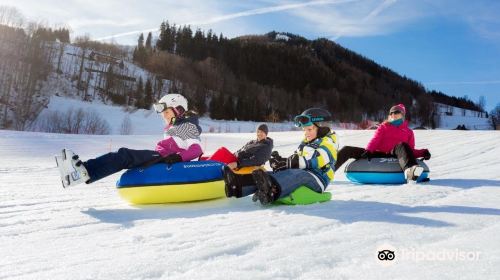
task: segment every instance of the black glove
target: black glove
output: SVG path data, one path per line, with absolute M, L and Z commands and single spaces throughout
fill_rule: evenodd
M 249 158 L 250 156 L 250 154 L 246 151 L 239 151 L 236 153 L 236 157 L 239 158 Z
M 171 154 L 163 158 L 163 161 L 168 164 L 172 164 L 175 163 L 180 162 L 182 161 L 182 157 L 178 154 Z
M 282 170 L 287 169 L 287 159 L 280 156 L 278 152 L 277 151 L 273 151 L 269 160 L 270 165 L 273 170 L 273 172 L 276 172 Z
M 373 156 L 373 155 L 370 151 L 366 150 L 361 154 L 361 158 L 368 159 L 370 161 Z
M 423 154 L 423 159 L 425 160 L 429 160 L 431 158 L 431 154 L 428 149 L 424 149 Z
M 278 151 L 273 151 L 271 154 L 271 158 L 276 158 L 277 157 L 281 158 L 281 156 L 280 156 Z
M 294 154 L 289 157 L 288 156 L 287 163 L 287 168 L 291 168 L 295 169 L 299 168 L 299 155 L 296 153 L 294 153 Z

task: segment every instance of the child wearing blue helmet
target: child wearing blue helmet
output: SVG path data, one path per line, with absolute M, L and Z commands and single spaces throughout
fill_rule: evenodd
M 337 155 L 337 151 L 338 147 L 336 134 L 331 130 L 332 122 L 332 116 L 328 111 L 318 108 L 310 108 L 294 118 L 296 126 L 301 127 L 304 132 L 304 139 L 293 154 L 287 158 L 281 157 L 277 151 L 273 152 L 269 161 L 273 172 L 269 172 L 259 169 L 252 172 L 252 175 L 256 190 L 252 199 L 255 201 L 259 200 L 262 205 L 267 205 L 272 203 L 281 198 L 289 196 L 292 192 L 301 187 L 304 186 L 318 193 L 322 193 L 327 187 L 334 177 L 334 166 Z M 236 176 L 225 176 L 227 184 L 231 185 L 233 182 L 227 182 Z

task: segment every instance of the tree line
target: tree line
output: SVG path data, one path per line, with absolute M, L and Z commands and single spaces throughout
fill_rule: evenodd
M 294 34 L 273 32 L 263 35 L 244 36 L 228 40 L 223 34 L 217 36 L 211 29 L 206 32 L 199 29 L 193 30 L 188 26 L 175 26 L 166 21 L 160 24 L 160 33 L 155 42 L 150 32 L 145 41 L 143 35 L 139 36 L 138 44 L 134 51 L 134 61 L 164 79 L 181 82 L 179 87 L 172 88 L 187 95 L 201 112 L 209 112 L 210 116 L 215 119 L 268 120 L 287 120 L 307 107 L 316 106 L 323 107 L 333 112 L 335 119 L 342 122 L 359 122 L 366 119 L 381 120 L 386 116 L 387 109 L 395 103 L 404 103 L 408 109 L 408 117 L 423 125 L 433 126 L 434 101 L 453 106 L 482 111 L 480 107 L 472 101 L 448 96 L 440 92 L 429 92 L 419 83 L 378 64 L 327 39 L 308 40 Z

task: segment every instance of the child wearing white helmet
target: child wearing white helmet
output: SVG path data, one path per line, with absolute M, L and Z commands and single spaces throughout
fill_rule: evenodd
M 203 153 L 200 140 L 201 129 L 199 125 L 197 116 L 192 112 L 188 111 L 188 103 L 185 97 L 179 94 L 167 94 L 161 98 L 159 102 L 153 105 L 156 112 L 162 116 L 166 124 L 164 131 L 164 139 L 157 143 L 155 150 L 134 150 L 126 148 L 121 148 L 116 152 L 112 152 L 93 159 L 82 162 L 77 155 L 67 149 L 63 149 L 62 153 L 62 157 L 55 157 L 60 171 L 63 187 L 73 186 L 84 182 L 88 184 L 103 178 L 124 169 L 147 166 L 160 162 L 165 162 L 169 164 L 184 161 L 189 161 L 199 157 Z

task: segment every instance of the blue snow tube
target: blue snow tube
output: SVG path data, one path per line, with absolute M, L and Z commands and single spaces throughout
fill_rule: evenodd
M 345 168 L 346 177 L 353 182 L 363 184 L 402 184 L 406 183 L 404 173 L 400 166 L 397 158 L 372 158 L 371 160 L 365 159 L 359 159 L 352 162 Z M 427 165 L 422 160 L 417 160 L 418 164 L 424 168 L 424 172 L 418 177 L 417 182 L 428 181 L 430 171 Z
M 165 203 L 195 201 L 217 198 L 225 196 L 224 185 L 222 170 L 223 164 L 215 161 L 193 161 L 189 162 L 182 162 L 169 165 L 161 163 L 150 166 L 146 168 L 136 168 L 126 171 L 120 178 L 117 183 L 118 192 L 123 198 L 133 204 L 144 204 Z

